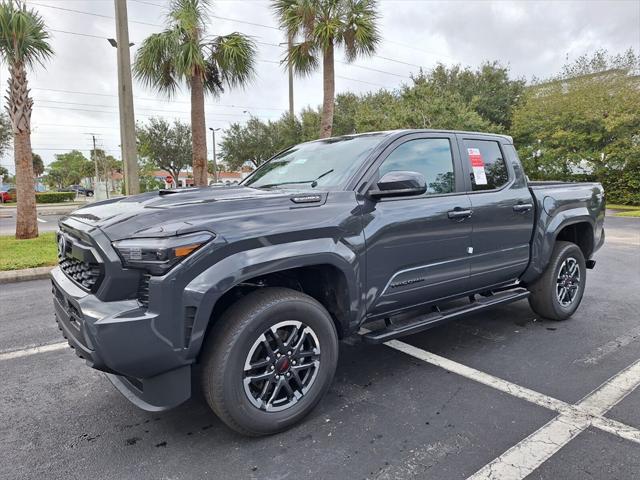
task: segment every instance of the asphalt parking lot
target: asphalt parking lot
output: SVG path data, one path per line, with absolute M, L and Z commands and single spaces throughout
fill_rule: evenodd
M 368 346 L 352 340 L 341 344 L 341 357 L 334 385 L 318 408 L 301 424 L 286 433 L 252 440 L 229 431 L 197 398 L 167 413 L 149 413 L 137 409 L 122 397 L 102 374 L 86 367 L 64 344 L 54 322 L 48 281 L 0 285 L 0 479 L 37 478 L 129 478 L 150 479 L 239 478 L 280 479 L 294 478 L 405 479 L 525 478 L 532 479 L 640 479 L 640 303 L 640 219 L 607 218 L 607 243 L 597 255 L 597 269 L 589 271 L 584 303 L 571 320 L 557 323 L 538 319 L 525 300 L 384 345 Z

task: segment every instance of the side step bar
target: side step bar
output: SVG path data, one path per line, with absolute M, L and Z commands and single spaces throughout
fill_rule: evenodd
M 483 297 L 479 299 L 475 299 L 468 305 L 453 308 L 443 311 L 437 311 L 424 315 L 419 316 L 408 321 L 404 321 L 400 324 L 388 323 L 388 327 L 368 332 L 362 335 L 362 339 L 367 343 L 372 344 L 379 344 L 400 337 L 417 333 L 469 314 L 476 313 L 489 308 L 514 302 L 529 297 L 529 291 L 523 288 L 518 288 L 507 291 L 487 297 Z

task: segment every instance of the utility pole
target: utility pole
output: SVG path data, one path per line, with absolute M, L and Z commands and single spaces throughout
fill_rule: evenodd
M 95 135 L 92 135 L 93 145 L 93 154 L 95 170 L 95 176 L 94 195 L 98 194 L 99 190 L 99 171 L 97 155 L 96 146 L 96 142 Z
M 221 129 L 219 128 L 215 129 L 211 127 L 208 129 L 212 131 L 213 151 L 213 168 L 214 182 L 216 182 L 217 184 L 218 178 L 217 166 L 216 151 L 216 147 L 215 132 Z
M 139 193 L 139 186 L 134 111 L 132 89 L 130 46 L 128 30 L 127 5 L 125 0 L 114 0 L 115 4 L 116 28 L 116 41 L 110 44 L 116 43 L 118 72 L 118 90 L 120 121 L 121 149 L 125 181 L 125 195 L 133 195 Z
M 293 70 L 292 66 L 290 62 L 288 62 L 288 71 L 289 93 L 289 113 L 292 119 L 294 116 L 294 105 L 293 82 Z M 291 50 L 293 46 L 293 37 L 289 33 L 288 38 L 288 53 L 290 54 Z

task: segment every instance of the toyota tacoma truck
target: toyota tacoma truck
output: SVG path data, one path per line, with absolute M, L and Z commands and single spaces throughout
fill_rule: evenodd
M 604 242 L 605 193 L 599 183 L 528 182 L 510 136 L 452 131 L 405 130 L 343 136 L 304 143 L 280 152 L 236 186 L 163 190 L 99 202 L 79 209 L 60 220 L 57 234 L 59 265 L 51 273 L 56 321 L 74 351 L 90 366 L 104 372 L 126 399 L 151 412 L 181 405 L 199 386 L 212 410 L 231 428 L 246 435 L 266 435 L 289 428 L 311 411 L 329 387 L 338 361 L 338 340 L 355 335 L 373 344 L 422 331 L 468 314 L 526 298 L 535 313 L 551 320 L 565 320 L 576 311 L 584 294 L 587 270 L 594 267 L 593 255 Z

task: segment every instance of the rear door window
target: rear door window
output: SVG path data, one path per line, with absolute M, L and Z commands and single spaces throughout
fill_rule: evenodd
M 498 142 L 486 140 L 465 139 L 464 144 L 465 150 L 462 156 L 466 155 L 471 170 L 472 190 L 477 191 L 498 189 L 505 185 L 509 179 L 506 163 Z

